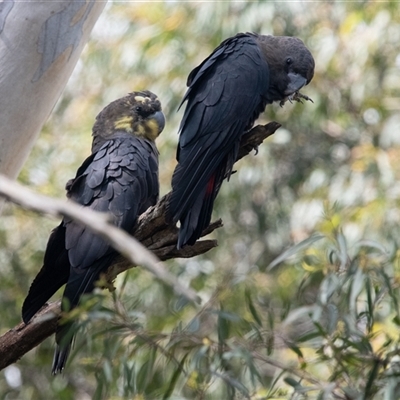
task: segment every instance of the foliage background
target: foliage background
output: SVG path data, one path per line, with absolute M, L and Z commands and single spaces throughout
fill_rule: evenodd
M 293 398 L 390 399 L 400 397 L 398 372 L 399 302 L 400 164 L 400 11 L 398 2 L 218 2 L 202 3 L 160 2 L 133 3 L 111 2 L 98 22 L 65 91 L 54 110 L 18 179 L 35 190 L 56 197 L 64 197 L 64 185 L 89 153 L 94 116 L 108 103 L 132 90 L 150 89 L 160 97 L 169 123 L 158 142 L 161 157 L 160 170 L 162 195 L 170 189 L 170 179 L 175 163 L 176 132 L 183 111 L 175 112 L 185 91 L 186 75 L 225 38 L 243 30 L 267 34 L 300 36 L 311 50 L 316 62 L 315 78 L 304 91 L 315 103 L 269 106 L 258 122 L 279 121 L 283 127 L 259 149 L 258 156 L 249 156 L 237 164 L 237 173 L 222 187 L 213 215 L 224 220 L 224 227 L 215 233 L 220 247 L 205 255 L 191 260 L 172 260 L 168 265 L 181 281 L 195 288 L 204 300 L 201 309 L 186 304 L 139 267 L 118 278 L 116 293 L 100 292 L 83 306 L 82 330 L 64 377 L 49 376 L 54 338 L 49 339 L 0 374 L 0 397 L 6 399 L 150 399 Z M 32 280 L 39 269 L 50 230 L 59 222 L 8 205 L 4 208 L 0 222 L 0 333 L 20 322 L 20 307 Z

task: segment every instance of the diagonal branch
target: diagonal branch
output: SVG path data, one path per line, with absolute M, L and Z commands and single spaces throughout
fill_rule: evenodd
M 192 301 L 198 302 L 198 295 L 190 288 L 183 287 L 176 278 L 169 273 L 160 261 L 176 258 L 190 258 L 204 253 L 217 246 L 216 240 L 200 240 L 192 246 L 186 246 L 180 250 L 176 249 L 178 231 L 176 227 L 168 224 L 165 218 L 166 207 L 170 194 L 165 195 L 156 205 L 150 208 L 139 218 L 137 227 L 133 233 L 135 238 L 109 224 L 106 217 L 102 214 L 89 210 L 83 211 L 81 207 L 66 201 L 50 198 L 34 193 L 18 184 L 0 176 L 0 196 L 24 207 L 41 213 L 56 216 L 67 216 L 81 222 L 108 240 L 120 253 L 106 273 L 106 280 L 111 283 L 118 274 L 134 266 L 139 265 L 147 269 L 166 284 L 172 287 L 176 292 Z M 35 347 L 46 338 L 55 332 L 56 322 L 60 313 L 60 301 L 47 304 L 35 317 L 32 322 L 26 325 L 22 323 L 0 336 L 0 370 L 15 362 L 27 352 Z M 278 123 L 272 122 L 263 126 L 257 126 L 243 136 L 239 153 L 238 160 L 247 155 L 280 127 Z M 217 220 L 204 230 L 202 237 L 222 226 L 222 220 Z
M 139 265 L 147 269 L 164 282 L 172 287 L 179 294 L 183 295 L 189 300 L 197 302 L 200 300 L 194 291 L 184 287 L 177 281 L 175 277 L 169 274 L 158 258 L 135 238 L 110 223 L 106 214 L 97 212 L 80 206 L 75 203 L 62 200 L 54 199 L 35 193 L 19 184 L 3 176 L 0 176 L 0 194 L 27 209 L 50 215 L 67 217 L 75 220 L 85 225 L 92 231 L 108 240 L 117 251 L 132 265 Z

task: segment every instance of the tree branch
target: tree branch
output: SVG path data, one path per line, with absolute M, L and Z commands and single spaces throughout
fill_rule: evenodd
M 106 214 L 97 212 L 81 206 L 75 203 L 57 199 L 53 199 L 43 195 L 37 194 L 17 183 L 12 181 L 4 176 L 0 176 L 0 194 L 10 200 L 26 208 L 45 214 L 67 217 L 75 220 L 85 225 L 92 231 L 108 240 L 112 245 L 127 261 L 129 265 L 139 265 L 147 269 L 164 282 L 172 287 L 179 294 L 184 295 L 188 300 L 199 302 L 199 298 L 195 292 L 189 288 L 185 288 L 178 282 L 174 276 L 170 275 L 157 257 L 136 239 L 124 231 L 118 228 L 109 222 Z
M 106 280 L 111 283 L 118 274 L 134 266 L 139 265 L 147 269 L 166 284 L 172 287 L 175 292 L 194 302 L 200 302 L 197 294 L 190 288 L 183 287 L 176 278 L 169 273 L 160 261 L 175 258 L 190 258 L 204 253 L 217 246 L 216 240 L 199 240 L 192 246 L 186 246 L 180 250 L 176 249 L 178 229 L 174 226 L 168 224 L 165 217 L 166 206 L 170 193 L 161 198 L 157 204 L 149 209 L 139 217 L 137 227 L 133 233 L 134 238 L 107 222 L 107 217 L 103 214 L 86 209 L 69 202 L 50 198 L 35 193 L 4 177 L 0 176 L 0 195 L 24 208 L 54 216 L 66 216 L 86 225 L 95 232 L 107 239 L 120 254 L 109 268 L 105 275 Z M 34 318 L 28 325 L 22 323 L 0 336 L 0 370 L 15 362 L 27 352 L 35 347 L 46 338 L 55 332 L 57 319 L 60 313 L 60 300 L 46 305 Z M 278 123 L 272 122 L 263 126 L 257 126 L 243 136 L 237 160 L 247 155 L 280 127 Z M 218 220 L 203 231 L 202 237 L 222 226 L 222 221 Z

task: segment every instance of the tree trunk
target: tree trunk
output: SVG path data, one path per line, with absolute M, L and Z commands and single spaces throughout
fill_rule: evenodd
M 56 1 L 42 1 L 32 0 L 21 2 L 14 0 L 4 0 L 0 5 L 0 172 L 13 179 L 17 177 L 43 125 L 57 101 L 71 74 L 94 25 L 105 6 L 106 1 L 89 0 L 85 1 L 68 0 Z

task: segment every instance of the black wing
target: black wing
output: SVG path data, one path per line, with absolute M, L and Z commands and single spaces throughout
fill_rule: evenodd
M 88 158 L 78 170 L 76 178 L 67 184 L 68 197 L 79 204 L 97 211 L 109 212 L 115 225 L 128 231 L 132 230 L 139 214 L 143 212 L 157 201 L 159 191 L 158 176 L 158 153 L 153 143 L 133 136 L 108 141 L 95 153 Z M 23 318 L 26 323 L 62 285 L 68 283 L 64 295 L 68 300 L 70 305 L 76 305 L 81 294 L 92 290 L 94 281 L 98 279 L 99 273 L 109 266 L 115 253 L 108 243 L 88 229 L 70 220 L 64 219 L 60 226 L 55 229 L 50 237 L 45 254 L 44 265 L 32 284 L 23 306 Z
M 65 249 L 65 228 L 62 223 L 52 231 L 46 249 L 43 266 L 31 285 L 27 296 L 23 304 L 22 311 L 23 322 L 27 323 L 45 303 L 60 287 L 67 283 L 70 271 L 70 266 L 68 258 L 68 254 Z
M 114 224 L 120 228 L 130 232 L 133 228 L 139 215 L 156 202 L 159 194 L 158 173 L 158 153 L 153 143 L 146 140 L 132 136 L 111 140 L 105 143 L 95 155 L 93 160 L 82 174 L 76 177 L 69 190 L 69 197 L 78 203 L 97 211 L 109 213 Z M 98 279 L 100 272 L 109 266 L 111 260 L 109 256 L 116 253 L 107 242 L 99 236 L 93 233 L 87 228 L 73 221 L 65 221 L 66 237 L 65 243 L 71 266 L 71 271 L 64 295 L 70 302 L 72 306 L 76 304 L 81 294 L 92 290 L 94 281 Z
M 225 41 L 198 67 L 189 76 L 188 82 L 189 88 L 183 100 L 188 102 L 180 128 L 180 137 L 177 155 L 178 164 L 175 170 L 172 180 L 173 191 L 170 202 L 168 212 L 174 222 L 189 214 L 193 205 L 199 205 L 208 190 L 207 186 L 216 170 L 218 176 L 214 177 L 216 187 L 210 188 L 214 198 L 224 176 L 230 173 L 235 160 L 242 134 L 251 127 L 257 117 L 264 109 L 267 102 L 266 98 L 269 86 L 269 73 L 268 66 L 252 34 L 240 34 Z
M 124 137 L 108 141 L 101 147 L 83 173 L 78 176 L 69 186 L 68 194 L 71 199 L 94 210 L 109 213 L 115 225 L 127 231 L 131 231 L 136 223 L 138 215 L 157 202 L 159 192 L 158 173 L 158 153 L 154 143 L 131 135 L 123 135 Z M 100 273 L 106 270 L 111 263 L 116 253 L 106 241 L 86 228 L 73 221 L 65 221 L 66 239 L 66 247 L 71 266 L 68 281 L 63 296 L 62 310 L 71 309 L 77 305 L 82 294 L 90 292 L 94 289 L 94 283 L 100 278 Z M 52 373 L 55 374 L 63 370 L 71 348 L 72 337 L 71 322 L 57 327 L 56 336 L 57 347 L 54 354 Z
M 65 248 L 65 231 L 64 220 L 60 225 L 53 230 L 48 241 L 46 248 L 43 265 L 40 271 L 32 283 L 27 296 L 22 307 L 22 318 L 26 324 L 39 310 L 52 295 L 68 281 L 70 270 L 70 263 L 68 257 L 68 253 Z M 93 160 L 95 154 L 92 155 L 86 159 L 77 172 L 77 177 L 83 173 Z M 74 178 L 66 184 L 67 196 L 70 187 L 74 181 Z

